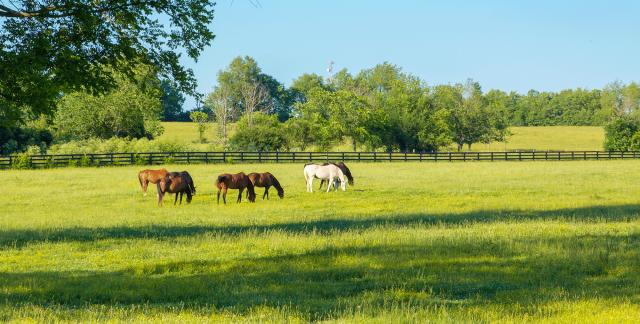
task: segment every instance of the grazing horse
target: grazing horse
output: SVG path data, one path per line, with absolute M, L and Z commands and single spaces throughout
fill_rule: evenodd
M 187 171 L 180 172 L 171 172 L 157 182 L 158 196 L 158 205 L 162 207 L 165 193 L 175 193 L 174 206 L 178 199 L 178 194 L 180 197 L 180 205 L 182 202 L 183 193 L 187 195 L 186 202 L 190 203 L 192 199 L 192 195 L 195 195 L 196 191 L 194 183 L 190 175 Z
M 265 195 L 268 200 L 269 198 L 269 190 L 271 186 L 275 187 L 278 193 L 278 196 L 282 199 L 284 196 L 284 191 L 278 180 L 270 173 L 266 172 L 267 173 L 250 173 L 248 176 L 254 187 L 264 187 L 265 189 L 262 200 L 263 199 L 264 201 Z
M 347 178 L 348 180 L 348 184 L 352 186 L 354 185 L 354 179 L 348 167 L 342 162 L 335 163 L 331 162 L 332 163 L 323 163 L 322 165 L 334 164 L 335 165 L 340 168 L 343 173 Z M 321 179 L 321 181 L 319 189 L 322 189 L 323 184 L 327 180 Z
M 221 190 L 223 193 L 223 200 L 226 205 L 226 195 L 228 189 L 239 189 L 239 195 L 238 193 L 237 203 L 241 202 L 242 193 L 246 187 L 248 191 L 248 200 L 251 202 L 255 202 L 256 195 L 254 190 L 254 186 L 248 176 L 242 172 L 236 174 L 220 174 L 216 181 L 216 187 L 218 188 L 217 197 L 217 203 L 219 204 Z
M 169 172 L 163 168 L 158 170 L 153 170 L 149 169 L 143 170 L 138 173 L 138 177 L 141 187 L 143 191 L 143 195 L 146 196 L 147 192 L 148 183 L 157 184 L 160 179 L 165 177 Z
M 312 183 L 314 178 L 316 178 L 328 180 L 327 192 L 329 192 L 332 185 L 337 178 L 340 181 L 342 190 L 346 192 L 346 183 L 344 174 L 340 168 L 333 164 L 320 165 L 311 163 L 309 164 L 305 164 L 304 169 L 304 174 L 306 182 L 307 188 L 307 192 L 312 192 Z M 337 186 L 335 189 L 337 190 Z

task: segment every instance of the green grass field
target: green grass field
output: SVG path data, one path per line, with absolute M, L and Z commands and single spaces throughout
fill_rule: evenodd
M 167 166 L 173 170 L 190 170 L 198 191 L 191 205 L 156 207 L 155 188 L 143 199 L 136 177 L 137 167 L 3 171 L 4 184 L 0 190 L 0 321 L 149 321 L 153 322 L 250 321 L 260 322 L 303 321 L 374 322 L 570 322 L 638 322 L 640 310 L 640 161 L 578 161 L 574 162 L 418 163 L 350 164 L 356 183 L 345 192 L 306 192 L 300 164 Z M 214 176 L 224 171 L 272 171 L 286 188 L 285 199 L 238 204 L 214 205 Z
M 602 150 L 604 141 L 604 131 L 602 127 L 596 126 L 542 126 L 538 127 L 510 127 L 511 134 L 506 143 L 498 142 L 490 144 L 476 144 L 472 145 L 472 151 L 499 151 L 521 149 L 550 150 Z M 220 143 L 217 133 L 216 125 L 212 124 L 204 136 L 209 144 L 198 144 L 198 133 L 195 124 L 186 122 L 167 122 L 162 124 L 165 130 L 160 138 L 184 141 L 203 150 L 211 149 L 211 143 Z M 333 151 L 352 151 L 352 146 L 348 138 L 344 143 L 333 148 Z M 456 151 L 455 145 L 451 145 L 447 150 Z M 231 124 L 229 132 L 233 134 L 234 128 Z

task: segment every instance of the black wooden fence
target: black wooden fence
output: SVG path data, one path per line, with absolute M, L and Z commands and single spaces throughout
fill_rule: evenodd
M 370 152 L 182 152 L 164 153 L 160 152 L 138 153 L 67 154 L 53 155 L 33 155 L 28 157 L 28 161 L 17 161 L 21 157 L 15 156 L 0 156 L 0 169 L 6 169 L 22 162 L 22 167 L 36 168 L 53 167 L 74 165 L 93 166 L 142 165 L 173 164 L 210 163 L 298 163 L 332 161 L 384 162 L 405 161 L 417 162 L 462 161 L 533 161 L 542 160 L 546 161 L 583 160 L 640 159 L 640 152 L 604 151 L 510 151 L 508 152 L 434 152 L 430 153 Z

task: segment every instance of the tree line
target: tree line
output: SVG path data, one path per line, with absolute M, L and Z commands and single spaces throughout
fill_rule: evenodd
M 353 74 L 344 69 L 327 78 L 314 74 L 304 74 L 294 80 L 288 88 L 274 78 L 264 73 L 252 57 L 236 57 L 227 68 L 218 73 L 218 85 L 207 95 L 203 108 L 219 125 L 219 134 L 226 147 L 245 150 L 307 150 L 310 146 L 323 151 L 349 138 L 354 150 L 360 147 L 390 151 L 436 151 L 453 143 L 460 149 L 481 143 L 504 140 L 509 134 L 508 126 L 591 125 L 605 125 L 620 114 L 638 110 L 640 103 L 640 86 L 636 83 L 625 84 L 614 82 L 601 89 L 570 89 L 557 92 L 540 92 L 532 90 L 525 94 L 495 90 L 484 92 L 478 82 L 470 79 L 463 83 L 430 86 L 416 76 L 403 72 L 399 67 L 386 62 Z M 237 123 L 237 133 L 229 138 L 227 130 L 229 123 Z

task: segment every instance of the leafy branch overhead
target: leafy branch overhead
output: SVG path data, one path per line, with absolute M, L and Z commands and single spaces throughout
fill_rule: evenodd
M 131 62 L 153 66 L 160 77 L 168 79 L 181 91 L 195 95 L 196 81 L 192 71 L 179 64 L 180 50 L 195 60 L 215 37 L 209 27 L 213 17 L 213 3 L 207 0 L 114 0 L 108 1 L 80 0 L 76 1 L 54 0 L 45 1 L 19 0 L 6 1 L 0 0 L 0 75 L 4 76 L 0 84 L 0 106 L 5 116 L 13 118 L 4 120 L 5 127 L 14 125 L 18 120 L 41 114 L 51 114 L 60 93 L 80 90 L 92 93 L 104 93 L 116 87 L 114 73 L 122 73 L 130 77 L 135 75 Z M 23 112 L 26 106 L 27 116 Z

